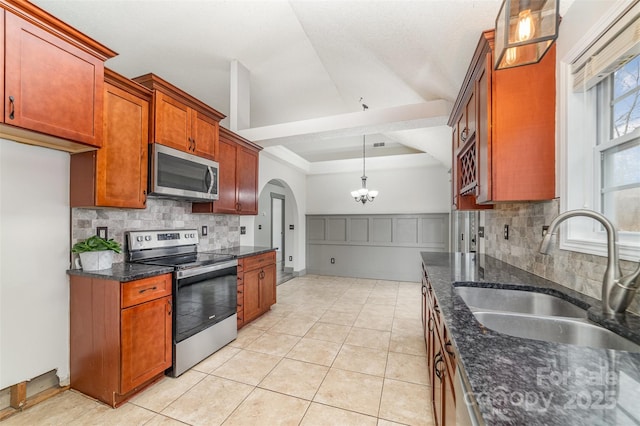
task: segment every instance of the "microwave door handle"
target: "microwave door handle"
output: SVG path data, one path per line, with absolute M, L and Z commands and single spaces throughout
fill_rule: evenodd
M 207 171 L 210 177 L 210 181 L 209 188 L 208 187 L 207 194 L 208 192 L 210 195 L 214 185 L 214 175 L 213 171 L 211 167 L 207 167 Z

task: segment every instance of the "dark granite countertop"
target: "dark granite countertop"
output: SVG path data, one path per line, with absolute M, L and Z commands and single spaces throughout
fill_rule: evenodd
M 270 247 L 256 246 L 237 246 L 233 247 L 229 247 L 229 248 L 213 250 L 212 253 L 225 254 L 233 255 L 234 257 L 239 258 L 251 256 L 266 253 L 275 249 Z
M 126 282 L 155 276 L 173 272 L 173 268 L 168 267 L 130 263 L 114 263 L 111 269 L 107 269 L 94 271 L 85 271 L 81 269 L 73 269 L 66 271 L 70 275 L 84 276 L 109 280 L 114 280 L 122 282 Z
M 588 319 L 602 323 L 639 343 L 638 316 L 628 315 L 624 322 L 606 320 L 600 315 L 601 305 L 599 301 L 490 257 L 468 253 L 434 253 L 422 252 L 422 259 L 426 267 L 445 322 L 458 353 L 458 360 L 473 398 L 455 395 L 457 404 L 475 400 L 480 418 L 488 425 L 640 425 L 640 405 L 635 401 L 640 390 L 640 353 L 636 353 L 563 344 L 514 337 L 488 329 L 478 322 L 462 299 L 453 290 L 454 286 L 465 285 L 500 287 L 517 287 L 556 295 L 588 308 Z

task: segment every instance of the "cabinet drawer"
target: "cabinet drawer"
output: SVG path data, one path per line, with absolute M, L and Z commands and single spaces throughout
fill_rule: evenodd
M 244 271 L 248 271 L 256 269 L 264 266 L 270 264 L 275 263 L 275 252 L 271 251 L 273 252 L 266 253 L 259 255 L 248 257 L 243 259 L 243 265 Z
M 125 308 L 172 294 L 172 278 L 170 273 L 163 275 L 122 283 L 121 292 L 121 307 Z

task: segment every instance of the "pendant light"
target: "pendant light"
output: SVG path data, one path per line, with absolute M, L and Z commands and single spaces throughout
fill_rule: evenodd
M 368 190 L 366 183 L 367 179 L 366 172 L 365 152 L 366 140 L 366 135 L 363 134 L 363 173 L 361 177 L 361 188 L 353 191 L 351 191 L 351 196 L 354 198 L 356 202 L 361 202 L 364 206 L 368 201 L 372 202 L 378 194 L 378 190 Z M 363 112 L 369 107 L 362 102 Z M 362 98 L 359 100 L 362 101 Z
M 540 61 L 558 35 L 559 17 L 559 0 L 504 0 L 496 19 L 495 36 L 495 69 L 503 69 L 535 63 Z

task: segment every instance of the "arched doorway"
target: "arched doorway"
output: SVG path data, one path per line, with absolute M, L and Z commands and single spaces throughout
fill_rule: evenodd
M 285 182 L 279 179 L 272 179 L 265 185 L 260 194 L 258 205 L 258 215 L 254 223 L 255 245 L 276 248 L 277 283 L 279 284 L 293 278 L 293 260 L 296 249 L 296 242 L 293 236 L 296 226 L 297 219 L 295 198 L 291 189 Z

